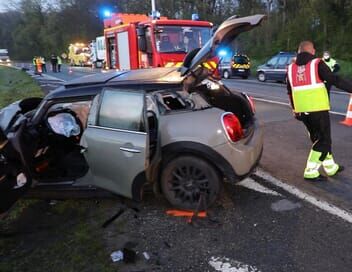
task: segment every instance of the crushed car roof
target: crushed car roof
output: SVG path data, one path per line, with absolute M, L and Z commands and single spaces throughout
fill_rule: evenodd
M 128 83 L 134 82 L 143 83 L 180 83 L 183 78 L 174 66 L 170 68 L 158 68 L 144 69 L 124 71 L 114 72 L 99 73 L 97 74 L 84 76 L 77 79 L 75 79 L 64 84 L 65 88 L 75 87 L 85 85 L 90 85 L 110 83 L 117 83 L 121 82 Z
M 74 80 L 67 82 L 62 86 L 48 94 L 45 98 L 46 100 L 54 99 L 58 99 L 71 97 L 88 96 L 93 96 L 100 92 L 103 87 L 108 86 L 122 86 L 129 89 L 137 89 L 145 91 L 154 91 L 162 86 L 175 87 L 180 85 L 183 79 L 178 71 L 178 68 L 174 68 L 162 68 L 144 69 L 115 72 L 98 73 L 98 74 L 84 76 Z

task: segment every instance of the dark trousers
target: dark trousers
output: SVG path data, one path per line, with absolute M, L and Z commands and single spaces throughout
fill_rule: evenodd
M 332 146 L 331 136 L 330 117 L 328 111 L 323 111 L 319 112 L 315 112 L 307 114 L 302 113 L 300 118 L 306 127 L 309 133 L 310 138 L 313 144 L 312 147 L 313 151 L 322 152 L 322 156 L 320 158 L 321 162 L 325 159 L 328 153 L 331 153 L 331 144 Z

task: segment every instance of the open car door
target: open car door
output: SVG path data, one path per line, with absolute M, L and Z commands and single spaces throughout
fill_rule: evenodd
M 35 109 L 42 100 L 39 98 L 28 98 L 21 101 L 14 102 L 0 111 L 0 214 L 5 212 L 19 199 L 27 192 L 31 185 L 31 179 L 29 167 L 28 150 L 24 142 L 23 135 L 26 130 L 27 120 L 25 114 Z
M 145 93 L 138 91 L 110 88 L 106 88 L 101 95 L 96 97 L 93 103 L 88 120 L 87 129 L 84 131 L 81 142 L 85 158 L 88 163 L 90 169 L 88 175 L 83 178 L 78 180 L 76 184 L 83 185 L 93 185 L 130 198 L 139 199 L 141 186 L 145 180 L 145 172 L 148 160 L 148 137 L 146 120 Z
M 267 17 L 264 15 L 254 15 L 252 16 L 237 18 L 236 16 L 232 16 L 222 23 L 208 42 L 196 53 L 192 51 L 186 56 L 183 65 L 180 69 L 181 75 L 184 76 L 195 70 L 200 64 L 206 62 L 212 55 L 216 48 L 219 44 L 226 45 L 233 41 L 240 33 L 248 31 L 261 24 L 261 22 Z

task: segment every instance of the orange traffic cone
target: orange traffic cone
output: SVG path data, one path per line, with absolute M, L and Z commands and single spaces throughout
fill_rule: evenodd
M 347 126 L 352 126 L 352 94 L 349 101 L 349 105 L 348 106 L 345 120 L 339 123 L 346 125 Z

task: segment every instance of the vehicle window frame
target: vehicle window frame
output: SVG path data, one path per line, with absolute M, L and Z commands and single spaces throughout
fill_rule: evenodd
M 90 102 L 89 109 L 87 115 L 87 119 L 86 117 L 85 123 L 83 123 L 78 113 L 72 109 L 68 107 L 64 107 L 63 110 L 66 109 L 68 109 L 72 111 L 76 114 L 76 116 L 81 123 L 81 128 L 82 126 L 83 132 L 88 126 L 88 122 L 90 114 L 94 99 L 94 97 L 90 99 L 83 99 L 71 101 L 57 101 L 57 103 L 52 103 L 46 110 L 44 115 L 44 119 L 46 119 L 51 111 L 51 109 L 57 105 L 62 104 L 70 104 L 79 103 Z M 54 111 L 60 109 L 53 109 Z
M 232 61 L 236 64 L 239 64 L 244 65 L 249 64 L 249 58 L 245 56 L 242 55 L 238 56 L 240 55 L 236 55 L 232 57 Z M 240 62 L 242 63 L 240 63 L 235 60 L 236 58 L 240 58 L 245 60 L 245 63 Z
M 146 109 L 146 94 L 145 92 L 141 90 L 137 90 L 133 89 L 123 88 L 105 87 L 102 91 L 98 100 L 98 106 L 96 110 L 95 122 L 94 125 L 89 125 L 87 126 L 92 126 L 104 129 L 134 133 L 140 134 L 141 133 L 146 134 L 148 130 L 146 119 L 147 118 Z M 135 130 L 120 128 L 111 127 L 100 125 L 99 121 L 100 117 L 101 108 L 104 100 L 104 95 L 109 91 L 116 92 L 135 93 L 139 93 L 143 94 L 143 101 L 142 118 L 139 131 Z
M 284 66 L 288 65 L 289 60 L 289 56 L 285 55 L 284 56 L 280 56 L 277 62 L 277 66 Z M 280 62 L 281 59 L 285 59 L 285 62 L 281 63 Z
M 80 102 L 89 100 L 93 101 L 96 95 L 89 95 L 85 96 L 64 98 L 49 100 L 43 99 L 39 106 L 38 106 L 36 111 L 31 119 L 32 124 L 34 125 L 38 125 L 43 122 L 46 117 L 48 113 L 48 110 L 55 104 L 65 103 Z
M 275 56 L 271 58 L 266 62 L 267 67 L 268 66 L 271 67 L 275 67 L 278 63 L 279 57 L 281 56 Z M 274 59 L 276 58 L 277 59 L 275 63 L 271 65 L 269 65 L 269 62 Z

